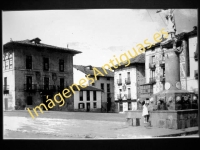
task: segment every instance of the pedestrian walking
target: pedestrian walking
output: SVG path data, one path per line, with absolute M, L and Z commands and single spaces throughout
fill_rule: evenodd
M 145 103 L 145 101 L 142 102 L 143 108 L 142 115 L 144 118 L 144 123 L 148 123 L 148 118 L 149 114 L 148 109 L 148 103 Z

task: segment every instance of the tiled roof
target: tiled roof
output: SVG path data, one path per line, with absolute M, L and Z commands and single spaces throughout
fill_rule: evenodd
M 96 68 L 97 69 L 103 74 L 105 75 L 102 77 L 114 77 L 114 73 L 111 71 L 107 69 L 106 68 L 107 74 L 105 74 L 104 70 L 100 67 L 89 66 L 91 67 L 91 70 L 87 68 L 88 66 L 77 65 L 73 65 L 74 67 L 75 68 L 80 71 L 86 74 L 86 75 L 91 74 L 89 75 L 94 75 L 94 73 L 92 68 Z M 100 76 L 102 75 L 97 75 Z
M 145 54 L 143 53 L 141 54 L 140 54 L 134 58 L 128 59 L 130 60 L 130 64 L 128 65 L 135 64 L 144 64 L 145 62 Z M 121 67 L 118 67 L 118 65 L 114 65 L 118 68 L 115 69 L 113 66 L 112 69 L 117 70 L 121 68 Z M 123 67 L 124 67 L 124 63 L 120 63 L 122 67 Z M 126 62 L 126 64 L 127 64 L 127 63 Z
M 28 45 L 30 46 L 41 47 L 48 48 L 52 49 L 61 50 L 74 54 L 82 53 L 83 52 L 71 49 L 59 47 L 45 44 L 43 43 L 33 43 L 32 41 L 36 40 L 40 40 L 39 38 L 36 38 L 31 40 L 26 39 L 28 40 L 18 41 L 11 41 L 3 45 L 6 46 L 12 44 Z
M 78 86 L 80 89 L 80 91 L 103 91 L 103 90 L 90 86 L 88 86 L 84 88 L 82 88 L 79 84 Z M 76 91 L 78 91 L 78 89 L 76 88 L 73 89 Z
M 180 41 L 186 37 L 194 36 L 197 35 L 197 29 L 193 28 L 195 29 L 189 32 L 183 32 L 176 35 L 175 35 L 178 41 Z M 149 50 L 153 48 L 158 47 L 160 46 L 161 42 L 157 42 L 157 43 L 154 44 L 156 45 L 152 45 L 151 48 L 147 49 L 149 48 L 145 47 L 146 50 Z M 172 40 L 170 40 L 164 45 L 168 45 L 172 44 Z
M 145 54 L 143 53 L 139 55 L 134 58 L 131 58 L 130 60 L 130 64 L 139 63 L 145 63 Z

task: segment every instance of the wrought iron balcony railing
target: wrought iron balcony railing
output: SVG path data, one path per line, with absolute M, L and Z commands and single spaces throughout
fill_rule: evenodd
M 118 86 L 122 85 L 122 79 L 117 79 L 117 82 Z
M 149 67 L 151 70 L 155 70 L 156 66 L 155 63 L 149 63 Z
M 156 83 L 156 81 L 155 77 L 153 77 L 149 79 L 149 83 L 154 84 Z
M 141 89 L 140 92 L 142 94 L 153 94 L 153 89 L 149 88 L 151 89 Z
M 24 91 L 36 91 L 37 89 L 37 85 L 35 84 L 24 84 Z
M 164 68 L 165 66 L 165 60 L 160 60 L 159 63 L 160 67 Z
M 125 82 L 127 85 L 131 84 L 131 79 L 129 78 L 125 78 Z
M 129 94 L 125 94 L 126 99 L 129 100 L 131 99 L 131 93 L 127 93 Z
M 4 94 L 9 94 L 9 86 L 7 85 L 3 85 L 3 88 Z
M 60 91 L 64 91 L 62 90 L 66 87 L 62 86 L 57 86 L 57 90 Z
M 122 100 L 122 95 L 121 94 L 117 94 L 117 98 L 118 100 Z
M 160 82 L 165 82 L 165 76 L 161 75 L 160 78 Z
M 57 89 L 55 85 L 39 85 L 39 86 L 38 90 L 43 91 L 57 91 L 58 89 L 58 87 Z

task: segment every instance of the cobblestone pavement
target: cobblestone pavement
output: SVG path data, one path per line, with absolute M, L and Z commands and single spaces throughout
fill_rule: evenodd
M 120 139 L 149 138 L 156 137 L 162 135 L 171 134 L 184 133 L 184 131 L 175 130 L 160 128 L 146 128 L 141 126 L 137 127 L 127 126 L 123 114 L 115 114 L 95 113 L 90 113 L 68 112 L 50 112 L 42 114 L 37 118 L 33 119 L 29 116 L 25 116 L 27 112 L 4 112 L 4 139 L 20 138 L 21 139 L 25 138 L 26 139 L 34 138 L 39 139 L 37 138 L 44 139 L 42 138 L 49 139 L 106 139 Z M 75 116 L 73 120 L 73 115 Z

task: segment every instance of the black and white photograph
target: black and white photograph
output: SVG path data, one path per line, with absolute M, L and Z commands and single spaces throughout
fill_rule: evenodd
M 2 98 L 3 118 L 3 139 L 68 140 L 132 139 L 175 138 L 199 138 L 199 110 L 198 53 L 198 9 L 184 9 L 179 8 L 157 9 L 126 8 L 120 9 L 94 9 L 32 10 L 10 10 L 2 11 L 2 71 L 3 94 Z

